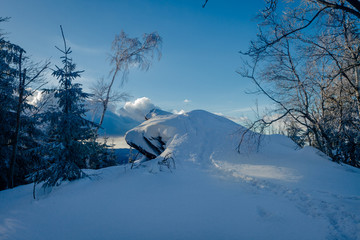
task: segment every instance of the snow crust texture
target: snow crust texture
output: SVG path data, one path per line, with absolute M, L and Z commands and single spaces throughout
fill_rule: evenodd
M 360 239 L 360 170 L 351 167 L 339 165 L 330 161 L 309 146 L 298 150 L 295 144 L 286 137 L 278 135 L 262 136 L 251 133 L 238 152 L 238 143 L 245 128 L 225 118 L 203 111 L 193 111 L 185 114 L 155 116 L 127 133 L 126 141 L 144 154 L 133 164 L 87 172 L 92 178 L 67 183 L 55 188 L 50 194 L 37 189 L 38 200 L 32 200 L 32 185 L 27 185 L 0 192 L 0 239 L 56 239 L 217 239 L 330 239 Z M 261 145 L 256 144 L 261 136 Z
M 245 128 L 223 117 L 199 109 L 185 114 L 159 117 L 147 121 L 128 132 L 125 138 L 129 145 L 140 150 L 146 158 L 140 158 L 139 163 L 151 159 L 147 164 L 153 173 L 162 168 L 158 166 L 170 155 L 179 166 L 190 168 L 197 166 L 225 179 L 249 184 L 258 191 L 281 196 L 281 200 L 274 200 L 271 205 L 280 211 L 284 199 L 294 204 L 297 211 L 312 219 L 307 221 L 325 221 L 326 229 L 323 233 L 322 239 L 360 239 L 360 179 L 359 170 L 348 166 L 342 166 L 332 162 L 311 147 L 300 149 L 287 137 L 279 135 L 261 135 L 251 132 L 247 133 L 239 149 L 238 146 Z M 263 207 L 257 207 L 259 216 L 266 219 L 270 214 Z M 297 236 L 293 236 L 292 239 L 307 239 L 302 232 Z M 316 232 L 309 234 L 309 239 L 321 239 L 315 238 Z M 303 223 L 299 223 L 300 229 Z M 292 209 L 291 214 L 295 214 Z

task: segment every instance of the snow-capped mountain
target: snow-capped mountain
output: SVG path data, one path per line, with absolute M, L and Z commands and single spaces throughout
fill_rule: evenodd
M 99 132 L 101 135 L 112 136 L 122 136 L 129 130 L 141 124 L 141 122 L 127 116 L 119 115 L 111 111 L 107 111 L 105 114 L 103 123 L 100 129 L 99 128 Z M 100 115 L 97 115 L 94 119 L 89 113 L 88 119 L 93 119 L 95 123 L 99 123 Z
M 155 108 L 150 110 L 147 114 L 144 114 L 142 121 L 135 119 L 128 115 L 124 114 L 118 114 L 111 111 L 107 111 L 105 115 L 103 123 L 99 132 L 102 135 L 111 136 L 109 137 L 116 136 L 123 136 L 129 130 L 137 126 L 146 120 L 156 116 L 167 115 L 173 114 L 162 110 L 158 108 Z M 101 115 L 97 115 L 94 119 L 89 113 L 88 119 L 93 119 L 96 123 L 99 122 L 100 116 Z

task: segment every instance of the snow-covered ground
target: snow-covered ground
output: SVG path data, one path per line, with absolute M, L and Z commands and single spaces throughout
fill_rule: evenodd
M 113 167 L 89 172 L 93 178 L 64 183 L 49 194 L 38 188 L 37 193 L 38 199 L 32 200 L 32 185 L 21 186 L 13 189 L 0 192 L 0 239 L 25 239 L 29 240 L 48 239 L 306 239 L 360 239 L 360 170 L 331 162 L 319 154 L 312 148 L 296 149 L 295 144 L 285 137 L 277 135 L 263 136 L 259 150 L 256 146 L 256 138 L 246 138 L 246 143 L 241 146 L 240 155 L 236 150 L 243 128 L 227 119 L 202 111 L 194 111 L 186 114 L 154 117 L 127 133 L 126 140 L 134 146 L 140 147 L 144 153 L 155 158 L 149 161 L 135 163 L 132 170 L 130 165 Z

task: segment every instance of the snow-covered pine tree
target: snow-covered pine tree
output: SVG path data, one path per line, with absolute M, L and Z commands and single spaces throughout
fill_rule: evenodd
M 5 40 L 4 36 L 0 31 L 0 189 L 7 188 L 10 184 L 8 180 L 9 171 L 11 154 L 11 137 L 14 133 L 13 122 L 15 121 L 15 117 L 14 110 L 16 106 L 16 100 L 14 96 L 15 86 L 15 77 L 17 74 L 17 70 L 14 66 L 14 62 L 16 62 L 16 53 L 18 46 L 15 45 Z M 6 21 L 6 18 L 0 18 L 0 22 Z
M 83 71 L 77 71 L 76 66 L 69 57 L 71 50 L 66 43 L 62 28 L 61 31 L 64 43 L 64 50 L 57 48 L 64 55 L 61 57 L 63 66 L 55 69 L 52 74 L 59 80 L 59 88 L 46 91 L 53 91 L 58 103 L 59 108 L 53 108 L 44 114 L 43 121 L 47 123 L 47 138 L 44 142 L 41 150 L 43 158 L 42 163 L 42 169 L 38 170 L 33 176 L 34 184 L 45 181 L 43 187 L 51 187 L 59 184 L 65 180 L 73 180 L 81 178 L 87 175 L 81 169 L 87 167 L 90 160 L 99 157 L 100 153 L 106 151 L 103 146 L 95 142 L 95 124 L 85 118 L 86 109 L 84 104 L 89 95 L 82 90 L 81 84 L 74 82 L 80 75 Z
M 24 87 L 29 83 L 36 80 L 41 72 L 30 78 L 26 74 L 26 68 L 24 68 L 25 56 L 25 50 L 5 39 L 4 34 L 0 33 L 0 190 L 26 183 L 26 175 L 30 173 L 32 168 L 32 158 L 36 158 L 34 154 L 31 150 L 36 144 L 34 137 L 38 132 L 35 126 L 36 119 L 32 116 L 24 112 L 34 107 L 26 103 L 26 97 L 32 94 Z M 0 22 L 5 22 L 7 18 L 0 18 Z M 31 72 L 36 71 L 32 67 Z

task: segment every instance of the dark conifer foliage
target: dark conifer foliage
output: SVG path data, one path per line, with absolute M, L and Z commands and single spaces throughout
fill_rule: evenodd
M 25 176 L 29 174 L 33 169 L 35 154 L 32 150 L 37 146 L 36 138 L 40 133 L 36 126 L 36 118 L 30 113 L 33 107 L 24 100 L 32 93 L 26 87 L 31 83 L 38 80 L 42 72 L 47 68 L 47 63 L 38 71 L 27 64 L 26 51 L 20 47 L 6 40 L 4 34 L 0 32 L 0 189 L 4 189 L 26 183 Z M 0 23 L 9 20 L 6 18 L 0 18 Z M 29 74 L 26 73 L 28 69 Z
M 43 114 L 43 121 L 47 126 L 46 133 L 47 137 L 40 149 L 41 155 L 43 156 L 42 160 L 41 169 L 34 174 L 34 180 L 36 184 L 44 181 L 44 187 L 51 187 L 57 185 L 65 180 L 73 180 L 81 178 L 87 175 L 80 169 L 93 166 L 95 162 L 102 162 L 104 158 L 109 159 L 106 154 L 107 150 L 105 149 L 106 145 L 102 145 L 96 142 L 95 129 L 96 125 L 85 118 L 86 109 L 85 108 L 85 100 L 90 96 L 82 90 L 81 84 L 73 82 L 78 78 L 83 71 L 76 70 L 76 66 L 70 57 L 71 51 L 67 44 L 61 27 L 64 44 L 64 49 L 56 48 L 63 54 L 62 58 L 62 66 L 55 69 L 52 74 L 59 80 L 59 87 L 56 89 L 45 90 L 48 92 L 53 92 L 58 104 L 58 108 L 53 108 Z
M 0 189 L 6 188 L 10 185 L 8 173 L 10 168 L 11 146 L 11 137 L 13 134 L 14 129 L 13 127 L 13 123 L 15 119 L 14 110 L 16 106 L 16 100 L 13 94 L 15 90 L 15 79 L 18 73 L 17 69 L 15 67 L 17 60 L 18 62 L 17 54 L 19 47 L 7 41 L 2 33 L 0 33 L 0 160 Z M 0 18 L 0 23 L 6 20 L 5 18 Z
M 56 89 L 48 89 L 43 91 L 43 99 L 49 98 L 53 104 L 44 107 L 42 103 L 38 105 L 28 101 L 46 82 L 43 74 L 48 68 L 50 63 L 38 64 L 31 63 L 25 52 L 21 47 L 6 40 L 4 35 L 0 30 L 0 190 L 5 189 L 32 182 L 36 184 L 43 183 L 43 187 L 52 187 L 66 180 L 70 181 L 87 176 L 81 169 L 88 168 L 101 168 L 116 164 L 115 156 L 107 144 L 98 142 L 96 131 L 99 126 L 85 118 L 85 104 L 90 95 L 82 90 L 82 85 L 75 82 L 80 76 L 83 71 L 78 71 L 70 56 L 71 50 L 67 44 L 61 27 L 62 36 L 64 41 L 64 49 L 57 48 L 62 54 L 62 67 L 55 66 L 52 75 L 58 79 L 59 85 Z M 0 17 L 0 23 L 9 19 Z

